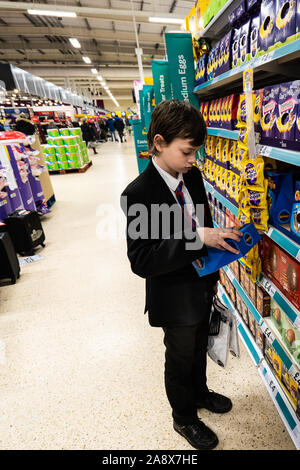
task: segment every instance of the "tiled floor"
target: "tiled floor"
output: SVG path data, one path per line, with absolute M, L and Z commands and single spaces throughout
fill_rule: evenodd
M 17 285 L 0 287 L 0 449 L 95 449 L 116 450 L 121 449 L 192 450 L 188 443 L 173 430 L 170 408 L 165 395 L 163 375 L 164 361 L 164 349 L 161 330 L 150 327 L 144 314 L 144 281 L 131 273 L 126 254 L 126 245 L 124 237 L 124 217 L 119 207 L 119 194 L 138 173 L 132 139 L 125 144 L 111 142 L 101 145 L 98 156 L 92 156 L 93 165 L 86 173 L 52 176 L 57 201 L 50 215 L 43 219 L 47 245 L 41 252 L 43 259 L 24 266 Z M 217 449 L 291 449 L 295 448 L 248 354 L 242 346 L 241 360 L 230 358 L 228 367 L 223 370 L 210 361 L 208 367 L 208 386 L 233 398 L 233 409 L 228 415 L 214 415 L 204 410 L 199 415 L 218 435 L 220 443 Z

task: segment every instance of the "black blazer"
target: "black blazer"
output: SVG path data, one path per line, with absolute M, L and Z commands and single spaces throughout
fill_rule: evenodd
M 167 204 L 172 207 L 176 202 L 169 188 L 151 161 L 150 161 L 146 169 L 133 181 L 126 187 L 121 196 L 121 206 L 127 218 L 127 253 L 131 266 L 132 271 L 139 276 L 146 279 L 146 298 L 145 313 L 149 311 L 149 321 L 151 326 L 182 326 L 195 325 L 200 321 L 203 310 L 203 306 L 212 293 L 212 288 L 219 278 L 219 272 L 207 276 L 199 277 L 192 264 L 195 259 L 206 254 L 207 250 L 205 246 L 198 250 L 186 250 L 185 244 L 189 239 L 190 234 L 186 232 L 181 239 L 174 237 L 174 228 L 171 223 L 170 238 L 163 238 L 161 231 L 158 239 L 151 239 L 150 229 L 151 215 L 151 204 Z M 183 178 L 194 204 L 205 204 L 205 226 L 213 227 L 211 215 L 201 174 L 197 168 L 193 167 Z M 142 203 L 148 208 L 149 214 L 148 235 L 150 239 L 132 239 L 128 232 L 129 224 L 137 218 L 128 214 L 130 206 L 136 203 Z M 181 211 L 179 204 L 177 209 Z

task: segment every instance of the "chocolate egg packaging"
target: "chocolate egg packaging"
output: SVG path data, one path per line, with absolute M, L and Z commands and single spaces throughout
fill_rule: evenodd
M 269 220 L 274 225 L 282 225 L 290 223 L 292 208 L 294 199 L 293 180 L 293 175 L 292 171 L 284 172 L 277 170 L 269 171 L 268 169 L 265 173 L 268 183 L 268 197 Z
M 292 323 L 282 308 L 278 305 L 274 299 L 271 299 L 271 309 L 270 307 L 272 325 L 276 328 L 288 350 L 292 353 L 293 357 L 297 363 L 300 363 L 300 332 Z
M 295 40 L 296 36 L 296 0 L 276 0 L 276 22 L 275 41 L 278 45 Z
M 240 42 L 240 29 L 235 28 L 233 31 L 232 36 L 231 56 L 232 62 L 231 67 L 232 69 L 238 66 L 238 63 L 240 55 L 239 40 Z
M 249 55 L 250 49 L 250 27 L 251 21 L 250 19 L 242 25 L 240 29 L 239 46 L 239 52 L 238 65 L 244 64 L 246 62 L 250 59 Z
M 296 9 L 296 38 L 300 38 L 300 0 L 297 0 Z
M 300 93 L 300 81 L 294 81 L 281 84 L 280 87 L 278 97 L 278 112 L 276 122 L 276 131 L 275 138 L 291 141 L 295 140 L 297 122 L 298 104 Z
M 278 101 L 280 85 L 275 85 L 273 86 L 265 87 L 263 93 L 262 103 L 261 118 L 261 137 L 263 138 L 265 137 L 275 139 L 277 134 L 276 131 L 276 124 L 278 116 Z
M 297 235 L 300 236 L 300 181 L 296 181 L 295 186 L 295 192 L 291 215 L 291 231 Z
M 274 44 L 275 40 L 275 35 L 276 27 L 275 29 L 276 13 L 276 0 L 262 0 L 260 15 L 259 41 L 259 47 L 260 51 L 267 51 Z
M 259 49 L 258 46 L 259 29 L 260 21 L 260 15 L 258 14 L 252 18 L 251 21 L 250 25 L 249 44 L 249 60 L 253 59 L 258 56 Z

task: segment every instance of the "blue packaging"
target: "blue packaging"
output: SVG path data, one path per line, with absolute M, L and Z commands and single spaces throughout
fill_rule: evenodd
M 275 42 L 275 34 L 276 26 L 275 28 L 276 16 L 276 0 L 262 0 L 260 16 L 259 42 L 259 47 L 260 51 L 267 51 Z
M 219 56 L 219 74 L 225 73 L 226 72 L 230 70 L 231 66 L 231 47 L 232 35 L 232 31 L 231 31 L 225 35 L 220 41 Z
M 269 214 L 269 220 L 272 225 L 282 225 L 290 223 L 292 207 L 294 199 L 293 186 L 293 176 L 292 172 L 286 173 L 278 171 L 273 171 L 269 170 L 265 172 L 268 182 L 268 195 L 267 195 Z
M 232 29 L 234 27 L 236 20 L 236 14 L 234 9 L 229 15 L 228 13 L 228 19 L 229 25 Z
M 247 9 L 248 13 L 255 13 L 260 11 L 261 4 L 261 0 L 247 0 Z
M 226 242 L 231 246 L 240 252 L 238 255 L 228 251 L 226 251 L 211 247 L 207 247 L 207 255 L 198 259 L 193 262 L 193 265 L 200 277 L 216 272 L 221 268 L 240 258 L 245 256 L 260 240 L 261 238 L 253 223 L 249 223 L 239 228 L 239 231 L 243 233 L 239 243 L 230 239 L 226 239 Z
M 291 226 L 291 231 L 297 235 L 300 236 L 300 181 L 296 181 L 295 185 L 295 189 L 294 202 L 292 208 L 291 219 L 290 228 Z
M 248 17 L 245 0 L 242 0 L 242 1 L 235 10 L 236 23 L 237 25 L 241 25 Z
M 276 128 L 277 128 L 276 124 L 278 116 L 278 101 L 280 85 L 275 85 L 273 86 L 265 87 L 263 93 L 262 105 L 261 116 L 261 137 L 269 137 L 275 139 L 277 136 Z

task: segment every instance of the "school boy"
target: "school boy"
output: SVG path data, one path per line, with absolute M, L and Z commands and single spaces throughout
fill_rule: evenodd
M 206 356 L 210 313 L 212 300 L 217 288 L 218 272 L 200 278 L 192 263 L 207 253 L 207 247 L 215 247 L 239 253 L 226 242 L 225 237 L 239 241 L 241 234 L 237 229 L 214 229 L 200 170 L 194 166 L 196 153 L 204 143 L 206 135 L 206 127 L 201 113 L 187 101 L 170 100 L 158 104 L 154 109 L 147 137 L 149 150 L 153 156 L 144 172 L 128 185 L 121 195 L 121 206 L 127 218 L 127 252 L 133 272 L 146 280 L 146 297 L 145 314 L 148 310 L 150 326 L 162 327 L 164 332 L 165 356 L 165 389 L 172 411 L 174 429 L 196 449 L 212 449 L 218 445 L 218 437 L 197 417 L 197 409 L 204 408 L 216 413 L 224 413 L 231 410 L 232 404 L 230 399 L 208 389 L 206 377 Z M 157 212 L 159 208 L 170 209 L 169 226 L 166 222 L 168 213 L 162 211 L 162 217 Z M 181 223 L 180 230 L 178 226 L 179 213 Z

